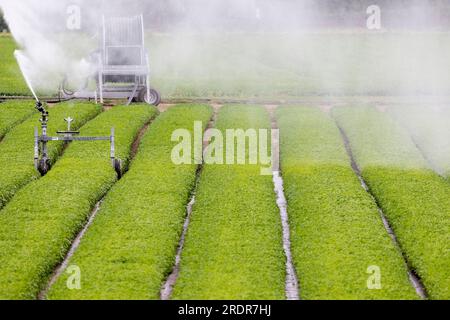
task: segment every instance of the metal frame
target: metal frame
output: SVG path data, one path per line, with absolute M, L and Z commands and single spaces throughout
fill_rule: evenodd
M 100 136 L 96 137 L 82 136 L 78 136 L 80 132 L 71 130 L 71 123 L 75 120 L 70 117 L 64 120 L 68 123 L 68 127 L 67 131 L 59 131 L 56 133 L 60 136 L 53 137 L 47 135 L 49 113 L 40 102 L 37 102 L 36 107 L 41 113 L 42 117 L 40 118 L 42 134 L 40 135 L 37 127 L 35 127 L 34 134 L 34 164 L 36 169 L 42 172 L 39 166 L 42 159 L 46 164 L 50 159 L 48 153 L 47 143 L 53 141 L 62 141 L 66 142 L 79 141 L 110 141 L 110 156 L 111 164 L 120 177 L 121 174 L 120 165 L 120 160 L 115 157 L 115 129 L 111 127 L 111 132 L 110 136 Z
M 104 103 L 104 98 L 128 98 L 128 104 L 130 104 L 133 98 L 137 98 L 139 93 L 142 89 L 146 88 L 148 98 L 150 95 L 150 74 L 149 59 L 145 47 L 145 36 L 143 15 L 139 15 L 131 18 L 108 18 L 108 22 L 104 15 L 102 18 L 103 25 L 102 30 L 102 51 L 98 58 L 98 78 L 97 93 L 100 99 L 100 103 Z M 113 65 L 110 60 L 109 51 L 110 48 L 126 49 L 134 48 L 139 50 L 140 65 Z M 110 36 L 122 37 L 124 32 L 133 32 L 131 23 L 135 23 L 139 21 L 140 31 L 141 35 L 139 44 L 109 44 L 107 40 Z M 134 77 L 134 82 L 127 86 L 109 86 L 106 80 L 107 76 L 116 76 L 123 79 L 126 77 Z M 107 30 L 108 25 L 107 22 L 112 23 L 119 26 L 119 35 L 111 35 L 112 30 Z M 129 25 L 123 23 L 129 19 Z M 127 81 L 119 81 L 122 83 L 127 83 Z M 128 28 L 131 30 L 126 30 Z
M 152 97 L 157 94 L 156 100 L 160 99 L 158 93 L 151 90 L 150 83 L 150 72 L 149 57 L 145 47 L 145 38 L 144 19 L 142 14 L 137 16 L 110 18 L 102 17 L 102 26 L 100 48 L 92 57 L 94 62 L 97 66 L 97 72 L 94 76 L 97 86 L 95 92 L 89 92 L 86 87 L 77 92 L 70 92 L 64 88 L 65 80 L 61 86 L 61 92 L 64 97 L 69 98 L 95 98 L 96 102 L 104 103 L 104 99 L 128 99 L 127 106 L 131 103 L 133 99 L 139 99 L 142 90 L 146 90 L 146 97 Z M 118 65 L 111 63 L 110 49 L 135 49 L 139 50 L 139 59 L 140 64 L 128 64 Z M 112 76 L 122 81 L 108 81 L 108 76 Z M 121 57 L 126 58 L 130 55 L 125 53 Z M 141 33 L 137 38 L 131 35 Z M 143 102 L 152 103 L 152 101 L 140 101 Z M 117 39 L 109 42 L 108 39 Z

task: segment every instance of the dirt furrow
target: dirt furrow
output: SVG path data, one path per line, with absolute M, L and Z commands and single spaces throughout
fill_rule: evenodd
M 179 274 L 181 261 L 181 257 L 183 250 L 186 236 L 189 226 L 194 204 L 195 204 L 195 195 L 203 168 L 203 165 L 199 165 L 196 172 L 196 181 L 191 191 L 191 195 L 189 199 L 189 202 L 186 208 L 186 215 L 185 220 L 183 225 L 183 229 L 177 249 L 174 265 L 171 272 L 164 283 L 162 287 L 160 292 L 160 296 L 161 300 L 170 300 L 172 295 L 173 289 L 176 283 Z M 207 126 L 203 142 L 203 150 L 204 152 L 209 143 L 208 129 L 212 129 L 215 125 L 217 118 L 218 112 L 223 105 L 217 104 L 212 104 L 214 111 L 210 121 Z
M 417 294 L 421 299 L 427 299 L 427 293 L 425 288 L 421 280 L 416 273 L 410 266 L 410 264 L 406 255 L 402 249 L 396 236 L 391 226 L 387 217 L 383 211 L 376 198 L 371 191 L 369 187 L 363 177 L 360 169 L 356 161 L 348 138 L 345 132 L 341 126 L 336 122 L 342 137 L 346 149 L 350 159 L 352 168 L 361 183 L 362 188 L 368 193 L 376 204 L 376 205 L 384 226 L 392 241 L 402 256 L 407 270 L 409 279 Z
M 63 261 L 57 266 L 52 274 L 48 283 L 42 291 L 38 295 L 38 300 L 45 300 L 48 292 L 52 286 L 58 279 L 67 267 L 69 262 L 79 246 L 82 239 L 89 228 L 92 224 L 95 218 L 101 207 L 103 199 L 102 198 L 95 206 L 87 222 L 83 228 L 76 237 L 72 243 L 70 248 Z
M 300 293 L 299 284 L 295 268 L 293 262 L 291 249 L 290 230 L 289 220 L 286 197 L 284 191 L 284 183 L 281 171 L 279 155 L 280 151 L 280 146 L 279 135 L 272 135 L 272 164 L 274 188 L 277 198 L 277 206 L 279 207 L 283 233 L 283 247 L 286 258 L 286 276 L 285 291 L 287 300 L 300 300 Z M 274 113 L 277 107 L 272 105 L 268 105 L 266 106 L 271 118 L 272 130 L 279 130 L 277 122 Z

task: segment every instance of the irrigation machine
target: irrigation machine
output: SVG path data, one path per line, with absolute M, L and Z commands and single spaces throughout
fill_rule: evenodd
M 149 60 L 144 41 L 145 37 L 143 15 L 133 17 L 107 18 L 103 17 L 102 24 L 100 49 L 91 54 L 91 63 L 96 66 L 95 71 L 86 81 L 84 87 L 72 93 L 67 87 L 67 77 L 61 85 L 60 91 L 65 99 L 79 98 L 100 100 L 100 104 L 104 102 L 104 98 L 111 99 L 119 99 L 128 98 L 128 105 L 133 101 L 144 102 L 155 105 L 159 105 L 161 101 L 160 93 L 150 87 L 150 73 Z M 25 72 L 23 72 L 24 77 L 27 84 L 36 100 L 36 108 L 41 114 L 41 134 L 36 126 L 34 134 L 34 166 L 43 175 L 47 174 L 52 164 L 48 151 L 48 143 L 54 141 L 72 142 L 77 141 L 110 141 L 110 159 L 112 165 L 120 178 L 122 171 L 122 161 L 115 156 L 115 131 L 113 127 L 109 136 L 100 136 L 94 137 L 80 136 L 80 132 L 70 129 L 74 120 L 70 117 L 64 119 L 67 123 L 67 131 L 57 131 L 57 136 L 49 136 L 47 132 L 49 117 L 49 112 L 39 100 Z M 96 82 L 96 88 L 94 92 L 88 91 L 89 83 L 92 76 Z M 20 57 L 20 52 L 16 51 L 15 55 L 22 72 L 23 68 Z
M 79 131 L 71 130 L 71 125 L 74 120 L 70 117 L 66 118 L 67 126 L 67 131 L 57 131 L 57 136 L 53 137 L 48 135 L 47 132 L 49 117 L 49 113 L 41 102 L 37 100 L 36 104 L 36 108 L 41 114 L 40 122 L 41 124 L 41 135 L 37 127 L 35 128 L 34 139 L 34 161 L 35 167 L 43 176 L 51 169 L 51 160 L 48 153 L 48 143 L 54 141 L 62 141 L 66 142 L 79 141 L 110 141 L 110 155 L 111 163 L 120 178 L 122 171 L 122 161 L 115 156 L 115 131 L 112 127 L 110 136 L 96 136 L 98 137 L 81 136 Z
M 105 99 L 128 99 L 127 105 L 133 101 L 142 102 L 158 106 L 161 101 L 160 94 L 154 89 L 150 87 L 150 72 L 149 59 L 145 45 L 145 36 L 143 15 L 131 17 L 121 17 L 107 18 L 103 16 L 102 23 L 102 27 L 100 31 L 100 42 L 99 49 L 90 54 L 89 59 L 91 65 L 95 66 L 95 72 L 85 80 L 84 86 L 76 91 L 71 91 L 68 87 L 68 78 L 64 79 L 60 87 L 60 93 L 63 98 L 99 99 L 101 104 Z M 89 89 L 89 85 L 92 79 L 96 82 L 96 86 L 95 92 Z

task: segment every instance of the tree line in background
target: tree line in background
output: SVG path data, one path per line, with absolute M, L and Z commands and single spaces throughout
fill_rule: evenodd
M 2 11 L 0 9 L 0 33 L 4 31 L 5 29 L 7 32 L 8 28 L 8 27 L 4 18 L 3 15 Z

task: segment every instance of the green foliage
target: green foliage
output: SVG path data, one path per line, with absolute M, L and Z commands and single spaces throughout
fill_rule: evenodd
M 312 95 L 316 96 L 329 95 L 384 95 L 449 93 L 450 70 L 450 61 L 447 57 L 450 50 L 450 33 L 443 32 L 415 33 L 390 32 L 380 33 L 354 31 L 331 30 L 322 32 L 287 34 L 266 33 L 262 34 L 240 33 L 231 35 L 185 36 L 178 38 L 173 35 L 152 34 L 146 42 L 152 45 L 152 64 L 154 68 L 154 85 L 161 90 L 166 97 L 192 97 L 255 98 L 298 100 L 298 96 Z M 168 56 L 166 52 L 180 52 L 176 55 Z
M 405 169 L 425 169 L 429 167 L 409 136 L 408 132 L 396 124 L 395 121 L 385 114 L 376 111 L 375 108 L 367 107 L 343 107 L 333 110 L 333 115 L 339 124 L 343 126 L 350 141 L 358 141 L 357 147 L 353 151 L 355 157 L 359 165 L 363 168 L 370 166 L 384 166 Z M 352 130 L 347 130 L 347 124 L 352 126 Z M 363 143 L 367 144 L 363 147 L 358 145 Z
M 260 165 L 205 165 L 201 176 L 196 194 L 196 199 L 181 261 L 180 274 L 173 293 L 174 299 L 284 299 L 285 259 L 282 248 L 282 234 L 280 217 L 276 202 L 271 176 L 260 176 Z M 251 106 L 226 106 L 221 109 L 217 123 L 217 128 L 223 131 L 235 128 L 248 129 L 271 128 L 268 115 L 264 108 Z
M 35 113 L 34 115 L 12 129 L 4 138 L 0 145 L 0 167 L 3 168 L 0 178 L 0 209 L 11 199 L 18 190 L 31 181 L 39 178 L 40 175 L 34 167 L 33 159 L 34 153 L 33 147 L 34 139 L 34 127 L 40 127 L 39 119 L 41 114 Z M 49 135 L 56 135 L 56 131 L 67 128 L 64 118 L 70 116 L 76 120 L 72 124 L 72 128 L 76 130 L 87 122 L 101 112 L 101 107 L 90 103 L 63 103 L 49 109 L 50 117 L 48 132 Z M 53 142 L 49 144 L 49 156 L 53 163 L 57 160 L 63 149 L 65 143 L 59 142 Z M 5 103 L 0 105 L 0 109 L 3 106 L 14 106 L 22 103 L 24 110 L 34 107 L 34 102 L 28 101 L 21 101 L 23 102 Z
M 63 258 L 76 234 L 81 230 L 94 206 L 115 182 L 117 178 L 109 159 L 109 142 L 105 141 L 76 143 L 70 145 L 62 158 L 46 176 L 25 186 L 0 213 L 0 263 L 2 267 L 0 271 L 0 299 L 34 299 L 46 283 L 53 269 Z M 126 162 L 130 155 L 131 145 L 139 130 L 155 113 L 155 109 L 146 106 L 116 107 L 109 111 L 103 113 L 83 127 L 82 135 L 108 135 L 111 127 L 116 128 L 117 155 Z
M 4 31 L 4 30 L 8 31 L 8 26 L 4 18 L 3 13 L 0 8 L 0 33 Z
M 427 106 L 418 107 L 406 106 L 393 107 L 389 109 L 390 114 L 395 118 L 397 122 L 406 128 L 413 137 L 415 141 L 431 164 L 433 168 L 439 173 L 450 178 L 450 110 L 442 108 L 434 108 Z
M 113 187 L 106 197 L 94 222 L 86 234 L 70 263 L 80 267 L 83 275 L 82 290 L 68 290 L 66 284 L 69 274 L 63 274 L 50 292 L 49 299 L 158 299 L 162 282 L 173 266 L 173 261 L 182 229 L 186 206 L 190 192 L 195 182 L 196 165 L 174 165 L 171 160 L 171 150 L 175 143 L 171 141 L 171 135 L 174 130 L 185 128 L 192 131 L 194 121 L 202 121 L 205 127 L 211 116 L 211 109 L 203 105 L 184 105 L 173 107 L 158 117 L 143 138 L 137 154 L 124 178 Z
M 400 253 L 393 243 L 384 227 L 376 206 L 370 197 L 364 190 L 352 169 L 338 129 L 332 120 L 319 110 L 314 108 L 286 107 L 278 110 L 277 115 L 281 136 L 281 162 L 285 186 L 291 230 L 292 252 L 300 284 L 302 299 L 413 299 L 417 297 L 408 280 L 407 271 Z M 381 290 L 370 290 L 366 284 L 370 275 L 366 272 L 369 266 L 377 266 L 381 268 Z
M 14 52 L 17 48 L 15 43 L 11 37 L 7 36 L 0 36 L 0 96 L 25 95 L 31 95 L 31 94 L 24 81 L 20 70 L 18 66 L 14 56 Z
M 26 119 L 32 115 L 35 110 L 34 107 L 33 102 L 27 101 L 11 101 L 4 103 L 0 103 L 0 142 L 6 133 L 10 130 L 16 125 L 22 122 Z
M 349 108 L 335 108 L 334 113 L 340 124 L 345 130 L 349 138 L 352 149 L 355 151 L 356 159 L 369 186 L 388 218 L 404 252 L 412 267 L 422 279 L 430 298 L 435 299 L 450 299 L 450 197 L 450 187 L 447 182 L 431 170 L 426 168 L 425 161 L 410 139 L 405 130 L 394 123 L 388 115 L 378 112 L 373 108 Z
M 342 32 L 338 31 L 290 34 L 251 34 L 240 33 L 224 35 L 188 35 L 154 34 L 149 34 L 146 43 L 151 46 L 152 84 L 167 98 L 196 98 L 201 97 L 287 99 L 296 100 L 300 95 L 387 95 L 410 94 L 449 94 L 450 61 L 447 57 L 450 50 L 450 32 L 410 33 L 388 33 Z M 10 36 L 0 38 L 0 95 L 29 94 L 13 55 L 16 45 Z M 96 48 L 90 39 L 71 35 L 69 42 L 78 44 L 68 54 L 73 55 L 73 51 L 89 52 Z M 49 80 L 35 85 L 45 87 L 51 86 Z M 57 92 L 57 80 L 54 89 L 52 93 Z M 84 56 L 76 54 L 77 58 Z

